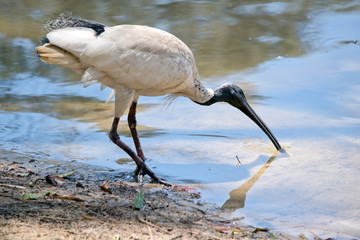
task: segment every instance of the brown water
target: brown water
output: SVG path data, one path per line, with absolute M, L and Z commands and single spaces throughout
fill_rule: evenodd
M 110 90 L 99 91 L 99 85 L 84 89 L 79 82 L 80 76 L 60 67 L 42 64 L 36 56 L 35 47 L 44 33 L 41 24 L 67 10 L 74 14 L 110 25 L 127 23 L 149 25 L 169 31 L 183 40 L 194 52 L 200 74 L 208 87 L 215 87 L 228 81 L 237 84 L 245 90 L 251 103 L 291 156 L 276 155 L 267 137 L 249 120 L 238 111 L 224 104 L 204 108 L 182 97 L 169 106 L 164 106 L 163 98 L 144 97 L 140 99 L 138 118 L 140 134 L 145 153 L 151 160 L 148 164 L 162 177 L 174 183 L 192 184 L 202 191 L 202 200 L 214 202 L 234 216 L 244 216 L 247 222 L 296 234 L 303 233 L 311 237 L 311 230 L 322 237 L 360 238 L 360 177 L 360 42 L 360 29 L 360 5 L 358 1 L 257 1 L 152 1 L 20 1 L 2 0 L 0 7 L 0 149 L 13 151 L 39 158 L 47 158 L 62 161 L 73 160 L 130 172 L 134 169 L 134 163 L 108 140 L 107 134 L 112 120 L 112 104 L 103 104 Z M 132 143 L 124 121 L 119 131 L 124 141 Z

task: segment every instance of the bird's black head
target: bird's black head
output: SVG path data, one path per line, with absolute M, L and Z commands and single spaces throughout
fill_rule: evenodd
M 214 95 L 209 101 L 200 104 L 205 105 L 211 105 L 217 102 L 226 102 L 240 110 L 257 124 L 271 140 L 277 150 L 281 150 L 281 147 L 277 140 L 274 136 L 270 130 L 262 120 L 255 112 L 248 103 L 244 93 L 241 88 L 234 84 L 228 83 L 229 84 L 224 84 L 214 90 Z
M 238 105 L 243 102 L 247 102 L 245 95 L 242 89 L 236 85 L 231 83 L 227 83 L 222 85 L 216 89 L 214 91 L 214 97 L 217 98 L 218 101 L 221 101 L 226 102 L 234 106 L 234 105 Z

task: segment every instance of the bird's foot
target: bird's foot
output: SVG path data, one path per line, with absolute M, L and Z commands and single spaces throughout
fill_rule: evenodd
M 139 181 L 140 185 L 143 185 L 143 178 L 145 175 L 145 170 L 144 170 L 146 166 L 145 162 L 145 158 L 142 163 L 136 167 L 136 169 L 134 173 L 137 178 L 139 175 Z
M 134 172 L 135 176 L 139 176 L 139 181 L 140 185 L 143 185 L 143 179 L 145 175 L 147 175 L 153 179 L 156 182 L 165 186 L 169 187 L 173 186 L 171 184 L 166 182 L 160 178 L 155 175 L 154 172 L 153 172 L 149 169 L 145 163 L 145 159 L 144 159 L 141 164 L 137 166 L 136 170 Z
M 118 146 L 128 154 L 135 162 L 137 166 L 137 168 L 135 171 L 135 175 L 140 175 L 140 181 L 141 185 L 143 182 L 143 178 L 146 174 L 147 175 L 153 179 L 156 182 L 165 186 L 170 186 L 172 185 L 168 183 L 158 177 L 146 166 L 145 161 L 145 157 L 141 157 L 141 158 L 128 146 L 123 142 L 120 139 L 120 138 L 115 129 L 117 128 L 117 124 L 119 120 L 118 118 L 115 118 L 113 124 L 112 130 L 110 131 L 109 136 L 112 142 Z
M 140 158 L 144 161 L 139 165 L 138 164 L 134 172 L 134 173 L 136 177 L 139 176 L 140 173 L 143 173 L 145 164 L 145 161 L 148 159 L 144 158 Z

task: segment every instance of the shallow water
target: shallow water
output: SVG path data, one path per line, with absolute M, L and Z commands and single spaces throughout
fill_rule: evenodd
M 151 160 L 149 164 L 158 175 L 173 183 L 192 184 L 201 190 L 202 200 L 214 202 L 234 216 L 244 216 L 246 222 L 296 234 L 303 233 L 312 238 L 311 231 L 322 237 L 360 238 L 360 177 L 360 79 L 360 32 L 358 28 L 360 8 L 358 1 L 331 1 L 326 4 L 321 1 L 272 2 L 232 1 L 217 2 L 195 1 L 107 1 L 47 1 L 39 5 L 37 1 L 1 1 L 0 9 L 0 148 L 39 158 L 69 161 L 74 160 L 131 172 L 135 166 L 127 156 L 109 141 L 107 135 L 112 119 L 112 104 L 103 104 L 111 90 L 99 91 L 97 84 L 84 89 L 79 82 L 80 76 L 65 69 L 40 63 L 34 49 L 44 32 L 40 24 L 66 10 L 78 15 L 111 25 L 126 23 L 150 25 L 169 31 L 181 38 L 194 52 L 200 74 L 208 87 L 215 87 L 228 81 L 242 86 L 256 111 L 268 125 L 289 155 L 276 154 L 271 143 L 263 133 L 239 111 L 223 104 L 206 107 L 195 105 L 188 99 L 180 98 L 168 106 L 162 97 L 141 97 L 138 115 L 139 131 L 145 153 Z M 124 121 L 119 130 L 123 140 L 130 144 L 132 141 Z

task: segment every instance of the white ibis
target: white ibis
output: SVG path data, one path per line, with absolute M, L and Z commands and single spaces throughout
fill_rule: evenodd
M 139 25 L 122 25 L 109 27 L 102 24 L 66 14 L 62 14 L 57 18 L 46 23 L 45 27 L 49 32 L 42 40 L 42 45 L 37 47 L 36 49 L 43 62 L 59 65 L 73 70 L 83 75 L 82 80 L 84 87 L 96 82 L 101 82 L 101 88 L 108 87 L 112 88 L 115 96 L 115 114 L 109 136 L 111 140 L 128 154 L 135 162 L 137 166 L 136 175 L 140 174 L 140 179 L 142 183 L 142 177 L 147 174 L 154 180 L 163 184 L 168 184 L 155 175 L 145 164 L 145 159 L 136 129 L 136 106 L 140 96 L 157 96 L 169 94 L 175 97 L 180 96 L 188 97 L 195 103 L 206 106 L 219 102 L 226 102 L 242 111 L 260 127 L 270 139 L 278 151 L 282 149 L 277 140 L 266 125 L 249 105 L 242 90 L 237 86 L 230 83 L 222 85 L 214 90 L 204 87 L 200 80 L 192 52 L 182 41 L 170 33 L 151 27 Z M 121 140 L 117 132 L 118 123 L 120 118 L 128 107 L 130 108 L 128 115 L 128 122 L 136 149 L 136 153 Z

